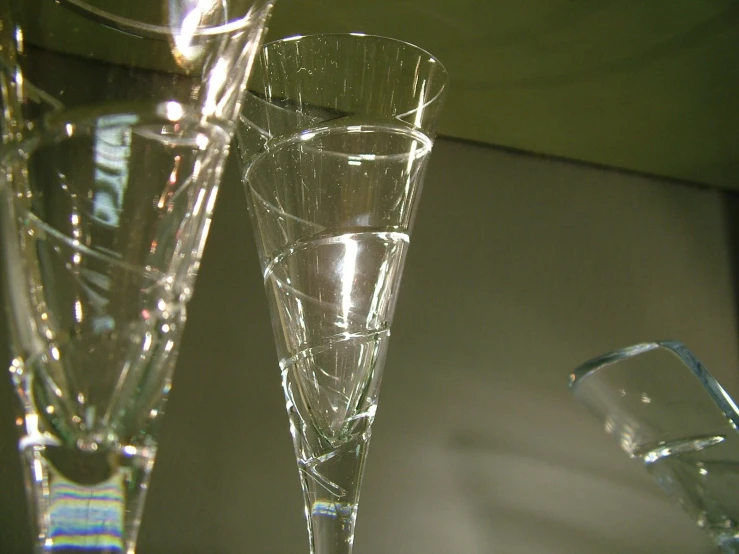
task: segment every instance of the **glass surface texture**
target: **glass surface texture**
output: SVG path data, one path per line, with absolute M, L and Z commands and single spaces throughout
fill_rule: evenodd
M 270 43 L 255 61 L 241 112 L 237 133 L 239 148 L 244 168 L 255 155 L 262 151 L 270 140 L 305 130 L 324 122 L 341 120 L 347 127 L 354 123 L 405 126 L 434 138 L 448 85 L 448 74 L 442 64 L 428 53 L 412 45 L 395 40 L 358 34 L 327 34 L 292 38 Z
M 0 4 L 0 55 L 5 139 L 31 128 L 46 113 L 78 107 L 89 109 L 106 106 L 108 112 L 115 111 L 109 105 L 123 102 L 136 105 L 130 111 L 151 111 L 158 103 L 175 101 L 212 121 L 228 127 L 236 115 L 253 61 L 262 37 L 273 0 L 168 0 L 164 2 L 135 1 L 114 3 L 104 0 L 3 0 Z
M 20 402 L 17 426 L 37 552 L 133 553 L 157 445 L 156 436 L 186 319 L 186 304 L 192 295 L 238 110 L 274 0 L 187 0 L 112 2 L 101 0 L 0 0 L 0 92 L 2 106 L 0 164 L 0 221 L 6 309 L 11 331 L 11 376 Z
M 570 375 L 569 386 L 576 399 L 587 407 L 603 424 L 606 432 L 613 436 L 629 456 L 640 461 L 662 489 L 682 507 L 699 527 L 709 534 L 722 553 L 739 553 L 739 438 L 737 430 L 739 410 L 733 400 L 694 355 L 682 343 L 672 341 L 641 344 L 610 353 L 585 363 Z
M 0 165 L 3 247 L 7 310 L 10 316 L 12 347 L 16 354 L 9 370 L 24 411 L 17 421 L 21 437 L 19 446 L 24 462 L 42 552 L 78 548 L 95 552 L 132 552 L 147 484 L 156 451 L 156 428 L 171 381 L 172 372 L 203 245 L 202 225 L 215 198 L 221 154 L 227 150 L 228 134 L 222 129 L 184 116 L 171 120 L 153 113 L 147 120 L 139 114 L 121 113 L 74 121 L 35 132 L 2 157 Z
M 394 312 L 414 218 L 433 143 L 435 125 L 446 86 L 446 72 L 436 60 L 417 48 L 397 41 L 361 35 L 319 35 L 286 40 L 265 46 L 255 66 L 255 78 L 244 104 L 238 134 L 247 197 L 267 293 L 290 425 L 304 496 L 312 554 L 345 554 L 352 551 L 361 480 L 375 414 Z

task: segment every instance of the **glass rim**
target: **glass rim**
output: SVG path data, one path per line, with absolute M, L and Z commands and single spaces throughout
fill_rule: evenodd
M 363 39 L 381 42 L 394 43 L 399 46 L 405 48 L 415 51 L 428 57 L 429 61 L 437 64 L 441 69 L 444 76 L 444 81 L 441 90 L 445 88 L 449 79 L 449 72 L 443 63 L 435 56 L 425 49 L 410 42 L 404 40 L 386 36 L 359 32 L 328 32 L 324 33 L 313 33 L 302 35 L 294 35 L 266 42 L 262 46 L 260 50 L 260 55 L 272 46 L 278 46 L 285 43 L 294 42 L 299 42 L 305 40 L 315 40 L 333 37 L 344 39 Z
M 331 157 L 336 156 L 357 161 L 395 161 L 411 159 L 415 160 L 427 155 L 432 151 L 434 142 L 432 138 L 416 130 L 412 127 L 400 127 L 388 130 L 385 126 L 371 124 L 354 125 L 347 128 L 327 125 L 314 127 L 296 134 L 288 135 L 271 143 L 264 151 L 256 155 L 244 174 L 245 178 L 252 168 L 261 166 L 266 160 L 275 156 L 275 152 L 301 146 L 307 151 Z M 354 154 L 323 147 L 316 147 L 311 145 L 312 140 L 340 134 L 371 134 L 390 133 L 421 144 L 421 149 L 414 149 L 409 153 L 405 151 L 386 154 Z
M 449 72 L 442 62 L 428 51 L 412 43 L 403 40 L 385 36 L 356 32 L 327 32 L 292 36 L 265 42 L 259 50 L 258 58 L 263 58 L 266 52 L 269 58 L 268 49 L 292 42 L 313 41 L 334 37 L 344 40 L 367 40 L 385 43 L 393 43 L 401 49 L 407 49 L 423 56 L 440 68 L 441 83 L 433 96 L 429 98 L 421 105 L 414 106 L 409 110 L 394 115 L 397 119 L 401 119 L 417 112 L 422 109 L 437 103 L 447 92 L 450 81 Z M 247 94 L 264 102 L 262 98 L 254 92 L 253 87 L 254 80 L 259 76 L 259 71 L 254 71 L 247 86 Z M 267 101 L 266 104 L 275 105 Z
M 65 5 L 74 11 L 98 21 L 119 31 L 135 34 L 144 38 L 151 38 L 164 40 L 180 27 L 147 23 L 119 15 L 92 5 L 87 0 L 57 0 L 61 5 Z M 215 27 L 198 27 L 191 31 L 192 36 L 211 36 L 234 32 L 246 28 L 252 19 L 252 14 L 263 10 L 269 11 L 276 0 L 252 0 L 252 6 L 244 16 L 237 19 Z
M 706 392 L 734 429 L 739 431 L 739 408 L 733 399 L 707 369 L 682 342 L 674 340 L 661 340 L 652 342 L 646 342 L 619 349 L 599 356 L 585 362 L 572 371 L 568 377 L 568 389 L 577 396 L 580 385 L 590 377 L 599 372 L 607 371 L 610 366 L 615 365 L 622 361 L 651 351 L 662 350 L 669 352 L 677 357 L 703 387 Z

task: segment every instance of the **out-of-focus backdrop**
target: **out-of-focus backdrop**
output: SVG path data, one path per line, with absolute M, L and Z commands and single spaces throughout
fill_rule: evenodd
M 581 361 L 610 349 L 645 340 L 676 338 L 688 343 L 731 393 L 739 393 L 736 284 L 739 280 L 739 201 L 731 188 L 739 188 L 739 4 L 729 0 L 632 1 L 391 1 L 278 0 L 268 40 L 298 33 L 352 30 L 392 36 L 422 45 L 445 63 L 451 75 L 451 93 L 425 186 L 400 297 L 359 512 L 355 554 L 529 554 L 692 554 L 712 552 L 707 538 L 653 485 L 637 462 L 629 460 L 566 391 L 566 376 Z M 235 159 L 226 177 L 189 318 L 140 536 L 139 554 L 299 553 L 308 551 L 300 493 L 265 300 Z M 0 553 L 27 553 L 30 547 L 15 441 L 13 396 L 8 379 L 0 379 Z M 0 351 L 6 356 L 3 328 Z

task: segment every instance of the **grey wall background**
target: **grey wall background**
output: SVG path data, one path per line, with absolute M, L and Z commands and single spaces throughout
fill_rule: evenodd
M 738 190 L 739 150 L 736 140 L 739 109 L 734 95 L 739 83 L 739 3 L 732 0 L 652 0 L 643 3 L 630 0 L 518 0 L 514 2 L 467 0 L 378 0 L 354 2 L 339 0 L 303 0 L 277 3 L 266 40 L 319 32 L 363 32 L 398 38 L 428 49 L 449 69 L 451 84 L 440 129 L 446 135 L 630 169 Z
M 266 39 L 270 41 L 297 34 L 359 32 L 398 38 L 427 49 L 447 67 L 452 80 L 440 130 L 445 135 L 619 167 L 738 190 L 739 148 L 736 139 L 739 115 L 736 93 L 739 83 L 739 4 L 734 0 L 585 0 L 518 0 L 514 2 L 473 0 L 379 0 L 348 2 L 344 0 L 278 0 Z M 22 0 L 29 14 L 27 41 L 41 46 L 64 36 L 69 47 L 86 53 L 95 40 L 95 24 L 44 0 Z M 126 17 L 155 22 L 162 17 L 163 2 L 104 2 L 105 8 Z M 115 56 L 109 47 L 97 51 Z M 80 33 L 64 32 L 71 28 L 82 29 Z M 145 58 L 152 63 L 150 50 Z
M 737 215 L 732 197 L 720 192 L 440 139 L 432 159 L 406 271 L 364 485 L 355 554 L 490 554 L 494 553 L 673 554 L 710 552 L 708 541 L 617 448 L 570 398 L 565 388 L 567 372 L 585 359 L 610 349 L 645 340 L 677 337 L 688 344 L 733 394 L 739 392 L 739 374 L 732 248 Z M 301 501 L 266 306 L 242 191 L 232 170 L 219 202 L 182 349 L 140 537 L 139 554 L 307 553 Z M 0 377 L 0 553 L 28 552 L 26 516 L 15 445 L 10 380 Z

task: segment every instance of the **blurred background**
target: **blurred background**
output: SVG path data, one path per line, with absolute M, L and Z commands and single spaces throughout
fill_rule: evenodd
M 397 1 L 279 0 L 267 40 L 300 33 L 358 31 L 395 37 L 426 48 L 446 65 L 451 77 L 450 94 L 429 170 L 406 269 L 362 493 L 355 553 L 440 554 L 561 554 L 692 554 L 712 552 L 709 541 L 653 484 L 637 461 L 630 461 L 565 390 L 569 371 L 593 355 L 637 342 L 668 338 L 685 341 L 732 394 L 739 394 L 739 351 L 737 341 L 739 242 L 739 3 L 728 0 L 627 0 Z M 236 159 L 226 176 L 189 317 L 140 535 L 139 554 L 307 553 L 302 503 L 265 299 Z M 14 425 L 14 398 L 8 379 L 0 379 L 0 553 L 24 553 L 30 550 Z M 0 352 L 7 358 L 4 327 Z

